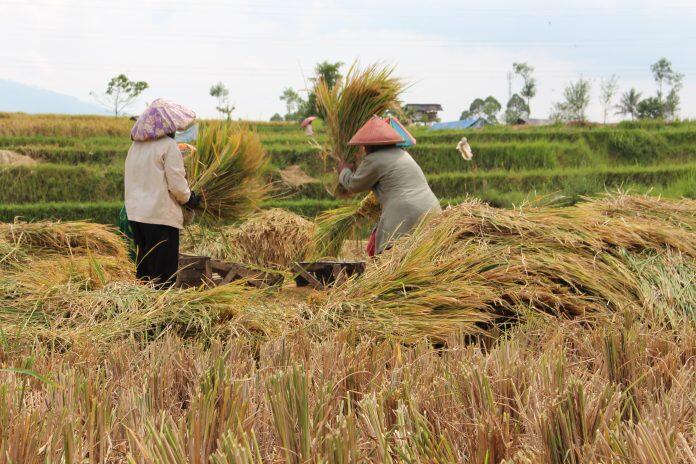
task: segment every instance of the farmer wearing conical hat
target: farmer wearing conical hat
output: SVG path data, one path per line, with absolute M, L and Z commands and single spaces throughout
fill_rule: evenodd
M 131 131 L 132 143 L 125 162 L 125 207 L 136 248 L 136 274 L 139 279 L 152 282 L 161 288 L 170 287 L 174 282 L 178 266 L 179 232 L 183 225 L 183 205 L 195 207 L 199 198 L 189 189 L 182 155 L 174 138 L 175 131 L 187 129 L 194 122 L 195 114 L 191 110 L 159 98 L 153 102 L 137 120 Z
M 438 200 L 431 190 L 421 169 L 409 153 L 400 147 L 413 145 L 415 140 L 408 131 L 393 118 L 388 122 L 379 117 L 374 116 L 356 132 L 348 144 L 363 146 L 366 154 L 354 172 L 351 165 L 344 164 L 339 167 L 339 182 L 347 190 L 354 193 L 372 190 L 380 203 L 382 212 L 373 238 L 375 242 L 374 251 L 380 253 L 389 247 L 390 242 L 411 230 L 427 212 L 440 212 L 440 206 Z

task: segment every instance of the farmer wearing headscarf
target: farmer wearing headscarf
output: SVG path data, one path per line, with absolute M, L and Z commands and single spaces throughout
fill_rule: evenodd
M 167 288 L 174 283 L 178 266 L 179 232 L 183 225 L 182 205 L 194 208 L 198 203 L 200 198 L 191 191 L 188 184 L 182 155 L 174 138 L 174 132 L 188 128 L 195 121 L 195 113 L 185 107 L 157 98 L 138 119 L 131 131 L 132 143 L 125 162 L 125 207 L 136 250 L 137 279 L 154 282 L 159 288 Z
M 389 247 L 390 242 L 407 233 L 416 225 L 426 213 L 441 211 L 438 200 L 431 190 L 421 169 L 409 153 L 399 147 L 413 145 L 416 141 L 396 119 L 392 118 L 388 122 L 375 116 L 356 132 L 348 144 L 363 146 L 366 154 L 354 172 L 351 165 L 343 164 L 339 167 L 339 182 L 347 190 L 354 193 L 372 190 L 380 203 L 382 211 L 378 225 L 371 238 L 374 245 L 373 251 L 368 248 L 368 253 L 380 253 Z

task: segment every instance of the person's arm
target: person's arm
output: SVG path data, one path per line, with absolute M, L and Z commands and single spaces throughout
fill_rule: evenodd
M 377 164 L 370 156 L 366 156 L 354 172 L 349 168 L 342 169 L 339 175 L 339 182 L 345 189 L 353 193 L 368 191 L 379 181 L 380 175 Z
M 186 174 L 182 156 L 176 144 L 172 143 L 168 148 L 164 156 L 164 165 L 165 175 L 169 190 L 179 204 L 184 204 L 189 200 L 191 193 L 188 183 L 186 179 Z

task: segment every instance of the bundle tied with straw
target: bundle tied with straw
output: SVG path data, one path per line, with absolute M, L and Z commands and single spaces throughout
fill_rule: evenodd
M 188 178 L 191 189 L 201 195 L 202 201 L 196 211 L 198 219 L 204 222 L 231 221 L 241 219 L 256 210 L 269 191 L 269 186 L 264 182 L 262 174 L 268 162 L 268 156 L 261 143 L 259 136 L 249 128 L 231 123 L 212 123 L 204 126 L 199 132 L 196 148 L 186 160 Z
M 340 252 L 345 241 L 355 236 L 369 224 L 373 224 L 378 220 L 381 211 L 379 203 L 374 194 L 370 193 L 361 201 L 323 212 L 316 218 L 316 232 L 315 237 L 317 244 L 317 253 L 321 256 L 337 256 Z
M 325 162 L 340 163 L 356 163 L 359 147 L 348 145 L 349 139 L 374 115 L 382 115 L 387 112 L 400 113 L 399 95 L 405 90 L 405 82 L 393 76 L 393 67 L 376 64 L 370 65 L 363 69 L 353 64 L 345 77 L 331 88 L 324 81 L 320 81 L 316 87 L 317 103 L 318 109 L 324 120 L 327 128 L 329 144 L 322 152 Z M 318 218 L 318 236 L 320 255 L 334 255 L 338 253 L 344 240 L 375 221 L 379 214 L 379 204 L 371 192 L 361 203 L 352 204 L 326 212 Z M 348 193 L 338 184 L 337 179 L 332 188 L 332 194 L 337 197 L 347 197 Z
M 313 237 L 315 229 L 314 223 L 292 212 L 277 208 L 273 208 L 253 214 L 241 224 L 216 228 L 190 227 L 182 238 L 182 248 L 190 253 L 210 256 L 214 258 L 263 268 L 286 269 L 294 262 L 306 260 L 313 252 Z
M 403 81 L 393 76 L 393 68 L 377 64 L 373 64 L 363 69 L 353 64 L 345 77 L 332 87 L 321 79 L 316 87 L 317 106 L 319 113 L 324 120 L 328 134 L 329 145 L 322 151 L 325 161 L 355 163 L 359 147 L 347 145 L 352 136 L 374 115 L 381 115 L 388 111 L 400 112 L 399 96 L 406 89 Z M 336 184 L 333 192 L 335 196 L 344 196 L 348 194 Z

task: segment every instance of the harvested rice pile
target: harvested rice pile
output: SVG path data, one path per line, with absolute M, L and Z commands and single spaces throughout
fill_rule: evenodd
M 308 258 L 313 252 L 315 224 L 300 216 L 285 210 L 276 208 L 262 211 L 252 216 L 239 226 L 226 227 L 216 230 L 194 229 L 183 235 L 183 248 L 191 253 L 208 256 L 227 261 L 238 262 L 266 268 L 287 268 L 294 262 Z
M 33 165 L 38 164 L 36 160 L 28 156 L 9 150 L 0 150 L 0 166 L 5 165 Z
M 113 228 L 105 225 L 86 222 L 52 222 L 48 221 L 34 222 L 18 222 L 11 223 L 0 223 L 0 236 L 8 242 L 20 247 L 28 247 L 34 250 L 49 252 L 67 253 L 80 252 L 91 252 L 121 258 L 127 256 L 124 242 Z
M 327 295 L 322 310 L 336 321 L 352 323 L 369 331 L 412 341 L 424 336 L 443 340 L 456 333 L 481 334 L 489 332 L 496 323 L 515 322 L 531 314 L 600 317 L 613 311 L 644 306 L 644 295 L 630 266 L 631 257 L 674 252 L 686 258 L 686 265 L 696 272 L 696 201 L 684 200 L 680 202 L 625 196 L 613 196 L 570 208 L 525 208 L 518 210 L 501 210 L 476 202 L 467 202 L 445 212 L 400 241 L 372 264 L 361 278 L 354 279 Z M 650 203 L 649 213 L 644 210 L 645 201 Z
M 235 245 L 239 250 L 242 262 L 253 264 L 264 267 L 287 267 L 293 262 L 303 260 L 309 256 L 312 251 L 313 243 L 314 224 L 300 216 L 278 208 L 261 212 L 253 216 L 237 228 L 233 234 L 233 238 Z
M 367 273 L 307 302 L 289 303 L 285 293 L 263 292 L 234 284 L 207 290 L 174 290 L 163 292 L 135 283 L 123 241 L 107 227 L 86 223 L 0 224 L 0 332 L 9 337 L 50 340 L 70 345 L 84 341 L 101 342 L 127 337 L 145 340 L 169 330 L 185 336 L 210 336 L 224 329 L 227 333 L 272 335 L 303 328 L 321 338 L 333 327 L 354 327 L 359 335 L 415 342 L 425 337 L 445 341 L 458 334 L 495 336 L 504 327 L 530 318 L 581 317 L 587 322 L 623 311 L 640 316 L 642 312 L 694 312 L 693 285 L 696 268 L 696 200 L 670 201 L 619 195 L 592 201 L 570 208 L 530 207 L 517 210 L 500 210 L 472 200 L 436 216 L 368 265 Z M 312 223 L 285 211 L 273 210 L 262 213 L 225 235 L 246 263 L 281 267 L 312 252 L 307 247 L 314 233 Z
M 292 165 L 278 171 L 278 172 L 283 183 L 289 187 L 294 188 L 298 188 L 305 185 L 320 182 L 306 173 L 305 173 L 299 165 Z
M 161 291 L 135 281 L 133 264 L 127 257 L 125 242 L 108 226 L 78 222 L 38 222 L 26 223 L 0 224 L 0 332 L 8 339 L 29 341 L 36 340 L 46 341 L 57 347 L 89 343 L 101 346 L 116 339 L 129 338 L 148 340 L 165 332 L 174 332 L 184 335 L 210 335 L 221 330 L 239 335 L 268 334 L 279 329 L 280 323 L 289 319 L 280 306 L 269 307 L 266 311 L 256 311 L 266 306 L 263 301 L 250 302 L 261 294 L 253 289 L 233 284 L 217 288 Z

